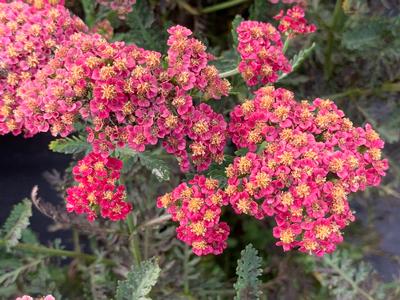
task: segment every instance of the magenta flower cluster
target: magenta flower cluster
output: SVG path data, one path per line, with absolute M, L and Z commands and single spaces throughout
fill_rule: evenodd
M 122 167 L 122 161 L 115 158 L 105 158 L 95 153 L 91 153 L 80 160 L 73 170 L 74 179 L 80 184 L 67 189 L 66 206 L 68 212 L 75 212 L 78 214 L 86 214 L 89 221 L 93 221 L 99 213 L 104 218 L 108 218 L 113 221 L 125 219 L 127 215 L 132 209 L 131 203 L 125 201 L 126 197 L 125 186 L 116 184 L 120 178 L 120 174 Z
M 275 27 L 269 23 L 265 23 L 256 21 L 244 21 L 237 27 L 238 39 L 238 45 L 237 49 L 241 57 L 241 61 L 238 67 L 243 78 L 250 87 L 260 83 L 265 84 L 275 82 L 278 78 L 278 72 L 282 72 L 287 73 L 291 71 L 291 66 L 288 61 L 283 52 L 283 44 L 281 39 L 281 35 Z
M 228 204 L 228 199 L 223 191 L 218 188 L 219 184 L 217 180 L 197 175 L 188 184 L 183 183 L 176 187 L 172 193 L 168 193 L 163 196 L 158 198 L 157 207 L 167 208 L 167 212 L 171 214 L 174 221 L 179 222 L 179 226 L 177 229 L 177 237 L 184 242 L 192 247 L 193 251 L 196 255 L 221 254 L 227 246 L 227 240 L 229 233 L 229 227 L 226 222 L 221 222 L 220 217 L 222 212 L 220 208 Z
M 46 65 L 56 48 L 67 40 L 70 35 L 79 31 L 86 30 L 86 26 L 79 18 L 71 16 L 69 11 L 60 5 L 53 6 L 49 4 L 43 3 L 37 8 L 25 3 L 21 1 L 16 1 L 9 3 L 0 3 L 0 134 L 3 135 L 9 133 L 16 135 L 23 132 L 27 136 L 31 136 L 30 131 L 25 128 L 31 124 L 25 124 L 25 112 L 23 107 L 29 106 L 31 103 L 26 103 L 19 91 L 19 87 L 27 80 L 34 78 L 36 72 Z

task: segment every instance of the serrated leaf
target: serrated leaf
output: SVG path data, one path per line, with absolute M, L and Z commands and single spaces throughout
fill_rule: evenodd
M 132 149 L 128 147 L 125 147 L 121 148 L 116 148 L 114 152 L 115 152 L 115 155 L 122 159 L 124 157 L 137 157 L 138 155 L 138 153 Z
M 85 137 L 81 136 L 71 136 L 73 137 L 62 138 L 51 141 L 49 145 L 49 149 L 55 152 L 67 154 L 74 154 L 84 152 L 88 153 L 91 149 L 91 145 L 87 142 Z
M 383 42 L 384 39 L 390 38 L 390 28 L 393 24 L 390 20 L 383 18 L 369 18 L 358 19 L 349 24 L 342 37 L 342 45 L 346 48 L 350 50 L 364 50 L 367 48 L 379 48 Z
M 236 15 L 233 21 L 232 22 L 232 26 L 231 33 L 233 41 L 233 47 L 236 51 L 238 44 L 238 37 L 237 28 L 240 24 L 240 23 L 244 21 L 244 18 L 240 15 Z
M 240 149 L 239 149 L 234 152 L 235 156 L 243 156 L 247 154 L 249 150 L 247 149 L 249 148 L 242 148 Z
M 170 179 L 170 171 L 165 161 L 159 158 L 158 158 L 157 154 L 152 153 L 148 152 L 138 153 L 140 163 L 146 168 L 151 171 L 152 174 L 156 176 L 159 181 L 166 181 Z
M 6 246 L 8 249 L 17 245 L 22 235 L 23 230 L 25 230 L 29 225 L 29 219 L 32 215 L 32 202 L 28 199 L 24 199 L 22 202 L 15 205 L 12 210 L 11 213 L 4 224 L 2 228 L 2 236 L 6 243 Z
M 42 262 L 42 258 L 33 259 L 33 260 L 29 259 L 25 264 L 21 264 L 20 260 L 10 260 L 8 259 L 0 261 L 0 286 L 4 287 L 12 284 L 16 282 L 19 276 L 32 270 L 36 269 L 38 265 Z
M 166 43 L 163 41 L 167 39 L 166 38 L 165 28 L 158 28 L 155 24 L 155 20 L 153 11 L 150 6 L 147 0 L 137 0 L 134 9 L 126 17 L 126 23 L 130 29 L 128 32 L 117 35 L 115 37 L 116 40 L 123 40 L 126 42 L 132 42 L 139 46 L 149 50 L 164 51 Z
M 262 259 L 258 255 L 258 251 L 250 243 L 245 249 L 241 251 L 241 257 L 238 261 L 238 264 L 236 269 L 236 273 L 238 277 L 237 281 L 234 285 L 236 292 L 235 300 L 250 300 L 259 299 L 262 293 L 260 287 L 261 289 L 261 282 L 258 277 L 262 275 L 262 271 L 261 267 Z
M 314 50 L 316 46 L 316 45 L 314 42 L 310 47 L 300 50 L 298 53 L 294 55 L 292 59 L 291 58 L 290 63 L 292 66 L 292 71 L 289 73 L 285 73 L 280 76 L 278 80 L 279 81 L 286 77 L 290 74 L 296 71 L 302 64 L 311 54 Z
M 381 293 L 381 285 L 378 281 L 373 284 L 373 279 L 374 271 L 371 266 L 362 261 L 356 264 L 350 256 L 349 251 L 337 251 L 330 255 L 325 255 L 319 263 L 324 267 L 319 270 L 323 285 L 328 287 L 331 294 L 335 296 L 338 299 L 389 299 L 382 294 Z M 383 297 L 377 297 L 380 293 Z
M 116 293 L 116 300 L 149 300 L 148 294 L 149 294 L 153 286 L 156 284 L 161 271 L 160 267 L 155 259 L 144 261 L 137 267 L 133 267 L 131 271 L 127 274 L 127 279 L 123 281 L 118 281 L 118 285 Z
M 215 60 L 211 62 L 219 71 L 221 73 L 234 69 L 237 67 L 240 60 L 238 55 L 235 49 L 231 49 L 226 51 L 225 51 Z

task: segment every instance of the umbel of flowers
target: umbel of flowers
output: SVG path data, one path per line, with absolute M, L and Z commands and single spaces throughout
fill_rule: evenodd
M 354 218 L 346 198 L 350 193 L 363 190 L 368 186 L 377 186 L 388 167 L 387 160 L 381 159 L 381 150 L 384 144 L 375 131 L 367 124 L 365 128 L 353 126 L 352 122 L 344 117 L 344 113 L 330 100 L 316 99 L 311 103 L 306 101 L 296 102 L 292 92 L 267 86 L 255 92 L 255 98 L 235 107 L 231 114 L 229 129 L 233 141 L 239 148 L 246 147 L 251 151 L 245 156 L 236 158 L 226 171 L 228 182 L 225 192 L 229 195 L 231 205 L 236 213 L 248 214 L 260 219 L 266 216 L 273 216 L 277 225 L 274 229 L 274 236 L 280 240 L 276 245 L 280 245 L 286 250 L 297 248 L 301 251 L 320 255 L 331 252 L 335 249 L 335 245 L 342 241 L 342 231 Z
M 343 229 L 354 220 L 347 198 L 349 194 L 379 184 L 388 167 L 387 160 L 380 158 L 384 143 L 370 125 L 357 128 L 331 100 L 296 101 L 291 91 L 266 85 L 254 92 L 254 98 L 236 106 L 231 113 L 228 123 L 206 103 L 195 103 L 228 95 L 230 85 L 209 62 L 213 59 L 202 43 L 191 36 L 192 32 L 181 25 L 169 28 L 168 51 L 165 58 L 159 53 L 120 42 L 110 43 L 97 34 L 88 34 L 85 25 L 54 1 L 35 1 L 33 6 L 20 1 L 10 3 L 0 3 L 0 134 L 24 134 L 27 138 L 49 130 L 53 135 L 65 137 L 73 132 L 76 123 L 85 124 L 92 151 L 74 166 L 73 173 L 77 185 L 67 189 L 67 211 L 86 215 L 91 222 L 99 215 L 114 221 L 124 219 L 133 208 L 126 198 L 125 186 L 119 184 L 122 162 L 110 156 L 117 147 L 127 147 L 139 152 L 159 143 L 177 159 L 182 171 L 206 171 L 212 162 L 223 163 L 226 140 L 230 138 L 237 148 L 248 148 L 248 154 L 236 158 L 226 169 L 226 181 L 223 185 L 214 179 L 199 175 L 158 199 L 157 205 L 166 209 L 178 224 L 177 237 L 192 247 L 196 255 L 219 254 L 227 247 L 229 224 L 221 221 L 222 209 L 232 208 L 235 213 L 249 215 L 259 219 L 273 217 L 276 225 L 272 232 L 284 250 L 295 249 L 317 255 L 332 252 L 342 239 Z M 275 82 L 281 72 L 289 72 L 291 68 L 285 55 L 281 35 L 287 38 L 314 31 L 316 27 L 308 24 L 300 7 L 295 7 L 275 17 L 280 23 L 277 30 L 272 24 L 250 21 L 242 22 L 238 28 L 238 51 L 242 59 L 238 69 L 249 86 Z
M 89 135 L 88 141 L 92 143 L 94 152 L 106 156 L 118 146 L 122 147 L 126 145 L 136 151 L 144 151 L 147 145 L 155 145 L 162 138 L 164 148 L 178 158 L 182 170 L 186 172 L 190 168 L 188 148 L 194 165 L 200 170 L 206 169 L 212 161 L 221 162 L 226 136 L 226 123 L 221 115 L 217 114 L 205 103 L 195 106 L 189 93 L 194 88 L 202 92 L 205 97 L 219 98 L 228 92 L 229 86 L 226 80 L 220 79 L 215 68 L 207 65 L 209 57 L 205 52 L 205 47 L 195 39 L 189 41 L 198 45 L 188 50 L 175 47 L 175 43 L 186 43 L 186 37 L 171 36 L 171 47 L 168 58 L 174 61 L 174 66 L 164 70 L 161 65 L 161 53 L 142 49 L 134 45 L 128 46 L 121 42 L 110 44 L 100 36 L 78 33 L 71 36 L 69 40 L 55 52 L 55 56 L 44 68 L 37 73 L 34 80 L 28 81 L 20 88 L 20 94 L 26 99 L 21 107 L 24 111 L 26 127 L 30 135 L 50 130 L 53 135 L 66 136 L 74 130 L 73 123 L 80 119 L 91 121 L 92 125 L 87 128 Z M 178 71 L 178 64 L 182 66 Z
M 198 255 L 219 254 L 225 249 L 227 245 L 226 241 L 229 234 L 229 227 L 226 222 L 221 222 L 220 217 L 222 212 L 221 208 L 229 203 L 225 193 L 220 189 L 218 180 L 196 175 L 188 184 L 184 183 L 180 184 L 173 192 L 166 194 L 158 199 L 157 204 L 158 207 L 166 208 L 167 212 L 171 214 L 174 221 L 179 222 L 179 226 L 177 229 L 177 237 L 192 247 L 194 253 Z
M 78 17 L 73 17 L 67 9 L 60 5 L 51 5 L 41 1 L 34 7 L 21 1 L 14 1 L 10 3 L 0 3 L 0 135 L 11 133 L 15 135 L 19 134 L 23 132 L 30 136 L 25 130 L 25 115 L 24 111 L 20 109 L 22 105 L 28 105 L 17 91 L 24 81 L 29 80 L 35 76 L 36 72 L 42 68 L 49 60 L 58 46 L 66 41 L 70 35 L 76 32 L 86 30 L 84 23 Z
M 332 252 L 342 240 L 342 231 L 354 218 L 347 199 L 348 194 L 379 184 L 388 167 L 388 161 L 380 157 L 384 143 L 368 123 L 365 128 L 353 126 L 352 122 L 344 117 L 344 113 L 330 100 L 316 99 L 311 103 L 307 101 L 296 102 L 292 92 L 281 88 L 276 90 L 271 86 L 266 86 L 255 92 L 255 98 L 235 107 L 231 113 L 229 132 L 235 145 L 239 148 L 246 148 L 250 151 L 245 156 L 237 157 L 226 169 L 227 184 L 221 193 L 223 199 L 227 199 L 235 213 L 249 215 L 259 219 L 274 217 L 276 224 L 273 233 L 278 240 L 277 245 L 282 246 L 285 251 L 295 248 L 303 252 L 319 255 Z M 170 199 L 170 194 L 159 198 L 159 203 L 170 203 L 163 199 Z M 181 195 L 182 184 L 171 193 Z M 181 239 L 193 247 L 190 240 Z M 181 224 L 179 218 L 173 218 Z
M 124 219 L 126 215 L 130 212 L 132 208 L 131 204 L 125 201 L 126 197 L 125 186 L 116 184 L 120 177 L 120 172 L 122 168 L 122 161 L 112 157 L 105 158 L 98 154 L 90 153 L 73 168 L 73 173 L 75 180 L 79 183 L 78 186 L 71 187 L 67 190 L 66 207 L 69 212 L 73 211 L 79 214 L 85 213 L 90 221 L 94 220 L 99 212 L 103 218 L 108 218 L 113 221 Z

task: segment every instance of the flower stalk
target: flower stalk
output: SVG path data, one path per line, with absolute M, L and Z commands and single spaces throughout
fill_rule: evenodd
M 66 257 L 73 258 L 78 258 L 90 263 L 95 261 L 99 258 L 97 257 L 98 256 L 80 252 L 54 248 L 45 246 L 26 243 L 19 243 L 13 248 L 21 251 L 28 252 L 38 254 L 42 254 L 48 256 Z M 115 265 L 114 261 L 104 258 L 100 260 L 107 265 Z M 0 240 L 0 247 L 6 247 L 6 240 Z

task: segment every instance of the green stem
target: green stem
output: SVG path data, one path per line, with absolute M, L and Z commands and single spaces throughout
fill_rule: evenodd
M 172 216 L 170 215 L 164 214 L 166 215 L 163 215 L 145 222 L 146 223 L 143 223 L 137 227 L 137 231 L 139 231 L 145 228 L 155 226 L 161 224 L 170 220 L 171 220 Z
M 284 54 L 285 54 L 290 44 L 290 38 L 289 35 L 286 39 L 282 50 Z
M 183 0 L 176 0 L 177 4 L 183 9 L 187 11 L 189 13 L 193 15 L 207 14 L 219 11 L 220 10 L 226 9 L 249 1 L 250 0 L 232 0 L 220 3 L 213 5 L 200 9 L 198 9 L 190 5 L 190 4 Z
M 333 69 L 332 58 L 334 43 L 334 32 L 337 27 L 340 17 L 342 10 L 341 6 L 342 4 L 342 0 L 337 0 L 336 2 L 332 20 L 332 23 L 329 28 L 327 43 L 327 46 L 325 54 L 325 58 L 324 71 L 325 79 L 329 79 L 332 73 Z
M 366 299 L 370 300 L 374 300 L 374 298 L 357 285 L 359 284 L 354 282 L 354 280 L 345 273 L 339 268 L 338 268 L 336 264 L 332 263 L 331 259 L 328 257 L 326 257 L 325 262 L 337 273 L 351 285 L 353 289 L 359 293 L 359 294 L 363 295 Z
M 176 1 L 178 5 L 189 13 L 196 16 L 197 15 L 201 14 L 200 13 L 197 9 L 190 5 L 191 4 L 186 3 L 186 1 L 182 0 L 176 0 Z
M 244 3 L 249 1 L 247 0 L 231 0 L 225 2 L 216 4 L 205 8 L 201 9 L 201 13 L 202 13 L 206 14 L 211 13 L 228 8 Z
M 17 250 L 38 254 L 43 254 L 49 256 L 56 256 L 63 257 L 78 258 L 82 259 L 88 262 L 92 262 L 97 260 L 98 258 L 97 256 L 79 252 L 75 251 L 66 250 L 47 247 L 41 245 L 37 245 L 25 243 L 20 243 L 13 247 L 13 248 Z M 115 265 L 114 261 L 107 259 L 101 259 L 101 261 L 109 265 Z M 0 239 L 0 247 L 6 247 L 6 241 Z
M 75 228 L 73 228 L 72 231 L 73 240 L 74 248 L 75 252 L 76 252 L 80 253 L 81 251 L 80 245 L 79 234 L 78 230 Z
M 128 216 L 127 220 L 128 228 L 130 234 L 129 241 L 129 247 L 133 257 L 136 265 L 140 265 L 141 259 L 141 257 L 139 245 L 139 241 L 136 228 L 134 224 L 133 217 L 132 213 Z
M 237 74 L 239 74 L 239 72 L 238 68 L 237 68 L 221 73 L 220 74 L 220 78 L 224 78 L 236 75 Z

